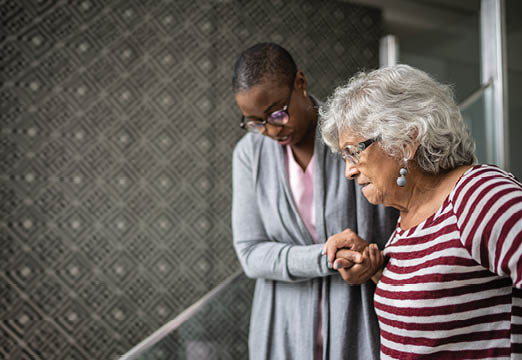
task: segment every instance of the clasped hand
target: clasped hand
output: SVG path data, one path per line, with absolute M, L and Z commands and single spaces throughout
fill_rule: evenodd
M 326 243 L 323 252 L 327 257 L 329 264 L 332 264 L 332 268 L 338 271 L 343 279 L 348 283 L 352 285 L 366 283 L 371 277 L 376 283 L 379 279 L 384 262 L 384 256 L 375 243 L 369 244 L 350 229 L 347 229 L 342 232 L 330 237 Z

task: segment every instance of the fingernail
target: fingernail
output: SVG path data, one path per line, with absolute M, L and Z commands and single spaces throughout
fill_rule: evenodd
M 325 249 L 323 248 L 321 251 L 321 255 L 325 255 L 326 253 Z
M 338 270 L 340 268 L 340 264 L 338 263 L 337 263 L 333 266 L 335 266 L 335 270 Z
M 331 269 L 332 269 L 332 267 L 331 263 L 328 262 L 328 268 Z

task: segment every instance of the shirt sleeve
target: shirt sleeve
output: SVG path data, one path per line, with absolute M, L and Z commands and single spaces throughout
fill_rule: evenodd
M 461 235 L 461 241 L 474 259 L 492 272 L 502 276 L 510 276 L 514 287 L 522 289 L 522 186 L 512 175 L 491 167 L 484 167 L 474 171 L 478 174 L 464 178 L 455 190 L 453 200 L 453 207 Z
M 248 277 L 293 282 L 307 280 L 311 278 L 330 275 L 337 272 L 328 269 L 326 257 L 321 255 L 323 244 L 305 245 L 292 245 L 288 243 L 270 240 L 266 232 L 260 213 L 253 184 L 254 178 L 252 143 L 247 142 L 248 138 L 243 138 L 235 149 L 233 156 L 233 186 L 232 225 L 234 245 L 237 255 L 245 273 Z

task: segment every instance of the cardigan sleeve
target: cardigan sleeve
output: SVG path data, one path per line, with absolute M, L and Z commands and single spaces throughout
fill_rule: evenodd
M 248 277 L 293 282 L 307 280 L 314 277 L 326 276 L 336 272 L 328 269 L 326 257 L 321 255 L 323 245 L 319 244 L 309 245 L 293 245 L 286 242 L 280 242 L 269 239 L 264 226 L 256 198 L 254 183 L 255 169 L 253 169 L 254 147 L 249 137 L 244 137 L 235 148 L 233 156 L 233 187 L 232 226 L 235 250 L 243 269 Z

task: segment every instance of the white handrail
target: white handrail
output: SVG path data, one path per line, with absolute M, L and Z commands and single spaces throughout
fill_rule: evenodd
M 482 85 L 475 91 L 471 94 L 458 105 L 460 110 L 460 111 L 464 111 L 467 108 L 473 103 L 484 93 L 486 89 L 493 85 L 493 79 L 490 79 L 488 82 Z
M 239 270 L 229 277 L 205 295 L 199 300 L 181 313 L 172 320 L 168 322 L 149 336 L 135 346 L 120 358 L 120 360 L 133 360 L 138 355 L 147 349 L 151 347 L 192 317 L 206 304 L 211 300 L 222 290 L 226 287 L 242 274 L 242 270 Z

